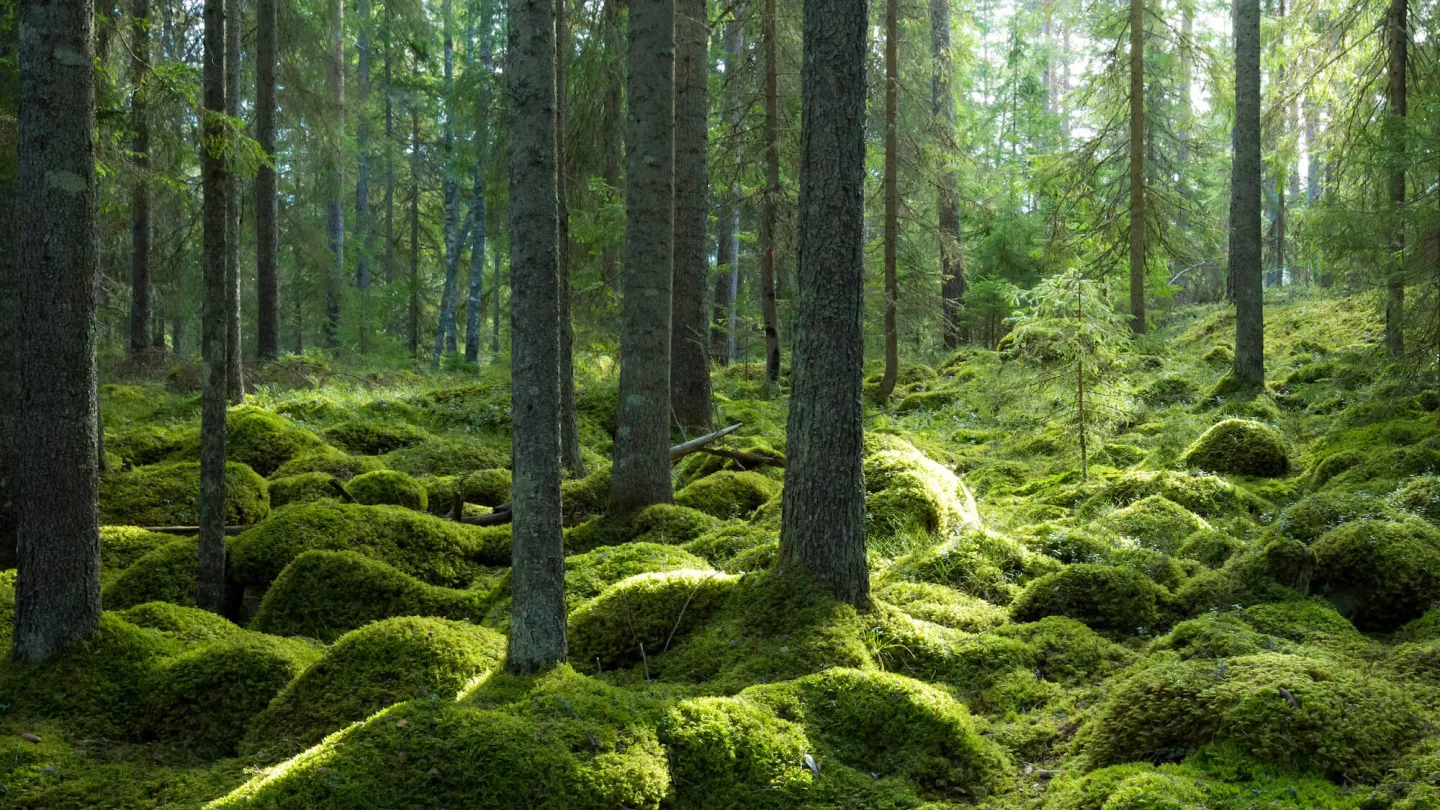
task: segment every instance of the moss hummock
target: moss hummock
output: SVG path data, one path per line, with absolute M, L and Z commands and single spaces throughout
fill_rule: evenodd
M 1141 499 L 1106 516 L 1100 521 L 1101 525 L 1123 537 L 1132 538 L 1145 548 L 1173 555 L 1185 539 L 1196 532 L 1211 528 L 1207 521 L 1159 494 Z
M 679 545 L 695 539 L 719 526 L 719 520 L 703 512 L 688 507 L 665 504 L 656 504 L 631 513 L 621 515 L 605 514 L 565 531 L 565 544 L 568 553 L 583 553 L 600 547 L 631 542 L 644 542 Z
M 271 475 L 272 480 L 309 473 L 321 472 L 329 474 L 342 481 L 348 481 L 359 474 L 385 469 L 385 463 L 378 458 L 367 456 L 353 455 L 333 447 L 325 446 L 296 456 L 278 467 Z
M 1023 583 L 1035 576 L 1052 572 L 1061 566 L 1054 560 L 1031 551 L 1012 538 L 995 532 L 982 530 L 963 532 L 944 543 L 900 557 L 884 576 L 889 581 L 929 582 L 948 586 L 968 595 L 999 604 L 1008 604 L 1019 591 Z
M 175 541 L 176 537 L 172 535 L 150 532 L 135 526 L 119 526 L 109 525 L 99 527 L 100 555 L 102 574 L 119 573 L 150 552 Z
M 1162 608 L 1169 595 L 1141 573 L 1129 569 L 1090 564 L 1076 564 L 1039 578 L 1029 584 L 1011 606 L 1011 615 L 1018 621 L 1033 621 L 1049 616 L 1068 616 L 1096 629 L 1116 631 L 1129 634 L 1153 629 L 1163 619 Z
M 453 439 L 437 437 L 386 453 L 383 457 L 386 466 L 416 476 L 464 475 L 476 470 L 509 467 L 509 451 L 496 444 L 473 439 Z
M 225 618 L 205 610 L 158 601 L 145 603 L 120 611 L 117 615 L 136 626 L 155 630 L 186 645 L 197 644 L 244 635 L 245 631 Z
M 1006 610 L 981 599 L 942 585 L 923 582 L 895 581 L 878 590 L 875 595 L 916 618 L 966 632 L 982 632 L 1008 622 Z
M 430 434 L 422 428 L 405 422 L 384 422 L 364 420 L 341 422 L 325 429 L 323 434 L 326 439 L 349 452 L 366 455 L 379 455 L 421 443 L 431 438 Z
M 1276 430 L 1258 422 L 1242 419 L 1230 419 L 1215 424 L 1197 439 L 1180 458 L 1181 464 L 1211 472 L 1266 477 L 1281 477 L 1289 472 L 1290 464 L 1284 442 Z
M 900 437 L 883 434 L 867 434 L 864 473 L 866 490 L 867 534 L 871 539 L 889 537 L 901 532 L 918 530 L 944 536 L 965 529 L 977 530 L 981 526 L 974 499 L 955 474 L 937 463 Z
M 272 508 L 277 509 L 285 505 L 308 503 L 328 499 L 341 498 L 335 486 L 340 480 L 328 472 L 309 472 L 272 479 L 268 483 Z
M 198 503 L 200 484 L 200 466 L 198 462 L 180 462 L 141 467 L 100 477 L 99 518 L 101 524 L 143 526 L 197 525 L 198 521 Z M 266 482 L 254 471 L 242 463 L 226 463 L 225 497 L 226 525 L 247 525 L 259 522 L 269 515 L 270 505 Z
M 194 537 L 171 537 L 168 542 L 141 557 L 105 586 L 102 592 L 103 604 L 110 609 L 122 609 L 145 603 L 158 601 L 189 607 L 196 605 L 195 588 L 197 574 L 198 542 Z
M 758 472 L 743 472 L 726 470 L 713 473 L 702 477 L 675 493 L 675 503 L 680 506 L 692 508 L 719 518 L 748 518 L 761 506 L 780 492 L 780 484 Z
M 1316 592 L 1326 597 L 1360 629 L 1376 631 L 1393 630 L 1420 616 L 1440 598 L 1440 532 L 1425 522 L 1412 518 L 1405 521 L 1362 520 L 1345 524 L 1325 534 L 1313 546 L 1316 562 L 1313 586 Z
M 1390 502 L 1395 508 L 1407 511 L 1429 520 L 1434 523 L 1440 523 L 1440 479 L 1433 475 L 1421 475 L 1411 479 L 1391 496 Z
M 1359 520 L 1392 518 L 1395 514 L 1382 499 L 1369 495 L 1338 490 L 1325 490 L 1308 495 L 1283 510 L 1277 523 L 1277 529 L 1282 534 L 1308 544 L 1313 542 L 1329 531 L 1345 523 Z
M 702 623 L 722 606 L 738 578 L 718 571 L 684 569 L 636 575 L 617 583 L 574 611 L 569 620 L 570 659 L 583 670 L 629 667 L 667 650 L 675 640 Z
M 408 474 L 393 470 L 380 470 L 358 475 L 347 484 L 347 489 L 359 503 L 369 505 L 396 505 L 415 510 L 425 511 L 428 505 L 428 497 L 425 488 Z
M 466 502 L 489 507 L 494 507 L 510 503 L 511 497 L 512 474 L 510 470 L 502 468 L 479 470 L 464 477 L 461 483 Z
M 396 703 L 414 699 L 452 700 L 473 678 L 498 668 L 505 654 L 506 639 L 498 633 L 463 623 L 434 618 L 402 617 L 375 622 L 342 636 L 324 657 L 287 686 L 250 725 L 242 747 L 246 752 L 265 752 L 268 758 L 294 755 L 323 739 L 326 735 Z

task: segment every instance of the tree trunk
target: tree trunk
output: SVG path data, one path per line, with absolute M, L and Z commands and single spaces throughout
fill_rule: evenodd
M 1234 15 L 1236 95 L 1232 174 L 1230 265 L 1236 308 L 1236 328 L 1234 376 L 1244 385 L 1257 389 L 1264 383 L 1263 331 L 1263 295 L 1261 186 L 1262 182 L 1261 137 L 1260 11 L 1259 0 L 1237 0 Z
M 668 457 L 670 413 L 670 355 L 674 204 L 674 81 L 675 17 L 674 0 L 631 0 L 628 62 L 627 175 L 625 251 L 621 335 L 621 362 L 617 436 L 615 440 L 610 505 L 614 513 L 624 513 L 653 504 L 673 501 Z
M 500 302 L 501 280 L 501 255 L 498 245 L 493 254 L 494 267 L 492 287 L 493 307 L 492 341 L 491 345 L 492 363 L 500 363 L 500 343 L 501 324 L 500 315 L 501 307 Z
M 490 82 L 493 78 L 491 35 L 492 22 L 490 2 L 486 0 L 482 17 L 481 50 L 480 64 L 482 76 L 476 111 L 475 147 L 477 156 L 473 174 L 472 210 L 474 214 L 469 272 L 465 356 L 466 362 L 478 362 L 481 340 L 487 229 L 488 225 L 485 205 L 486 183 L 485 164 L 489 149 L 488 130 L 490 95 Z
M 202 149 L 203 215 L 203 273 L 202 358 L 204 369 L 200 458 L 199 534 L 196 594 L 198 608 L 220 613 L 224 605 L 225 541 L 225 492 L 227 376 L 227 330 L 230 296 L 227 283 L 229 200 L 231 182 L 224 155 L 212 148 Z M 205 144 L 211 144 L 225 136 L 225 130 L 212 116 L 226 110 L 225 53 L 227 0 L 204 0 L 204 106 L 208 113 L 205 129 Z
M 370 159 L 368 99 L 371 81 L 371 10 L 369 0 L 359 0 L 357 30 L 357 125 L 356 134 L 357 166 L 355 228 L 355 240 L 359 248 L 356 269 L 356 283 L 359 294 L 361 310 L 358 324 L 359 350 L 362 356 L 368 351 L 370 272 L 370 255 L 373 247 L 369 195 L 369 175 Z
M 725 366 L 735 360 L 738 325 L 738 306 L 741 198 L 733 180 L 721 197 L 717 220 L 717 264 L 710 344 L 711 360 Z M 724 78 L 723 109 L 729 122 L 735 166 L 740 166 L 742 159 L 741 145 L 742 103 L 739 98 L 741 90 L 737 77 L 742 64 L 743 30 L 739 20 L 740 10 L 737 6 L 733 12 L 736 17 L 727 22 L 724 35 Z
M 384 102 L 385 184 L 384 203 L 385 231 L 384 276 L 387 293 L 392 290 L 394 279 L 395 238 L 394 231 L 394 200 L 395 196 L 393 74 L 393 43 L 394 9 L 390 3 L 384 4 L 386 19 L 384 31 L 384 60 L 382 78 Z M 385 328 L 394 332 L 393 312 L 387 304 Z
M 410 110 L 412 135 L 411 144 L 411 197 L 409 217 L 410 221 L 410 260 L 408 284 L 408 331 L 410 356 L 414 360 L 419 360 L 420 303 L 419 298 L 419 202 L 421 190 L 420 177 L 421 166 L 420 155 L 420 135 L 418 111 L 413 105 Z M 417 58 L 415 72 L 418 81 L 419 73 Z
M 444 0 L 442 4 L 443 31 L 443 154 L 446 166 L 444 186 L 444 213 L 445 275 L 431 365 L 438 370 L 443 350 L 455 351 L 454 333 L 455 309 L 457 296 L 459 256 L 464 237 L 460 232 L 459 204 L 454 143 L 455 136 L 453 109 L 455 105 L 453 71 L 452 1 Z
M 705 0 L 679 0 L 676 4 L 674 241 L 674 290 L 671 339 L 670 399 L 673 417 L 683 431 L 707 432 L 710 427 L 710 372 L 706 336 L 706 297 L 709 268 L 708 231 L 709 168 L 708 163 L 708 139 L 709 25 Z
M 1130 117 L 1130 294 L 1132 331 L 1139 336 L 1147 331 L 1145 307 L 1146 253 L 1145 125 L 1144 104 L 1145 96 L 1144 63 L 1145 13 L 1144 0 L 1130 0 L 1130 93 L 1129 97 Z
M 16 562 L 16 527 L 19 485 L 18 474 L 20 462 L 19 449 L 22 394 L 20 384 L 21 304 L 21 281 L 18 254 L 20 247 L 17 172 L 18 155 L 13 149 L 0 150 L 0 568 L 13 568 Z M 19 93 L 19 78 L 15 69 L 19 39 L 17 25 L 0 29 L 0 110 L 18 111 Z
M 529 674 L 563 662 L 566 657 L 566 618 L 561 506 L 560 502 L 558 230 L 556 147 L 556 0 L 511 0 L 507 76 L 510 106 L 510 236 L 512 272 L 516 273 L 512 293 L 512 406 L 514 477 L 512 488 L 512 551 L 513 601 L 507 667 L 512 673 Z
M 280 320 L 278 286 L 279 251 L 276 165 L 259 166 L 256 177 L 257 302 L 257 358 L 263 363 L 278 358 L 280 341 Z M 278 52 L 278 0 L 257 0 L 257 98 L 256 121 L 257 139 L 261 148 L 272 161 L 278 159 L 275 153 L 276 79 Z
M 571 41 L 565 17 L 564 0 L 555 0 L 556 39 L 556 153 L 558 245 L 557 254 L 559 329 L 560 433 L 562 466 L 573 476 L 582 478 L 585 473 L 576 411 L 573 356 L 575 337 L 570 308 L 570 270 L 567 150 L 565 146 L 567 127 L 566 63 Z
M 1176 228 L 1183 233 L 1189 228 L 1189 204 L 1192 196 L 1190 179 L 1187 171 L 1190 154 L 1189 141 L 1191 135 L 1192 115 L 1191 92 L 1193 83 L 1192 74 L 1192 55 L 1186 50 L 1180 54 L 1180 73 L 1178 129 L 1178 143 L 1176 159 L 1176 171 L 1179 176 L 1179 189 L 1180 205 L 1176 215 Z M 1184 41 L 1190 42 L 1193 34 L 1193 6 L 1185 5 L 1182 9 L 1181 35 Z
M 329 37 L 332 54 L 327 66 L 333 118 L 337 130 L 334 149 L 327 157 L 328 194 L 327 236 L 334 263 L 326 276 L 326 308 L 325 339 L 327 348 L 338 348 L 344 282 L 343 159 L 342 135 L 344 115 L 344 48 L 343 25 L 344 0 L 331 0 L 331 15 Z
M 1391 168 L 1388 179 L 1391 210 L 1387 283 L 1385 343 L 1386 352 L 1392 360 L 1402 358 L 1404 351 L 1404 335 L 1405 279 L 1404 275 L 1405 229 L 1405 121 L 1408 105 L 1406 79 L 1409 41 L 1407 0 L 1391 0 L 1385 31 L 1386 42 L 1389 55 L 1386 128 Z
M 100 568 L 97 514 L 95 320 L 98 288 L 97 244 L 94 235 L 96 181 L 93 144 L 95 85 L 92 44 L 93 8 L 91 3 L 26 0 L 19 7 L 19 30 L 25 32 L 18 49 L 19 88 L 17 154 L 24 157 L 18 168 L 19 299 L 21 408 L 18 435 L 18 561 L 12 654 L 17 661 L 34 662 L 50 658 L 92 633 L 100 618 Z
M 887 402 L 894 390 L 898 376 L 898 330 L 896 312 L 899 291 L 898 284 L 899 193 L 898 186 L 899 149 L 898 142 L 898 31 L 899 0 L 886 0 L 885 49 L 884 55 L 886 76 L 885 99 L 884 218 L 884 340 L 885 362 L 879 393 L 880 402 Z
M 132 126 L 135 133 L 133 143 L 135 177 L 132 192 L 132 244 L 130 334 L 130 352 L 133 357 L 148 354 L 151 345 L 150 323 L 151 317 L 150 284 L 150 245 L 151 229 L 149 176 L 151 164 L 150 159 L 149 119 L 144 88 L 150 69 L 150 0 L 135 0 L 132 12 L 131 75 L 132 90 L 131 103 Z
M 862 608 L 869 605 L 869 583 L 866 563 L 861 386 L 863 374 L 863 261 L 867 6 L 865 0 L 805 0 L 799 212 L 797 227 L 799 246 L 795 335 L 780 548 L 782 564 L 801 566 L 828 586 L 837 598 Z
M 228 400 L 233 403 L 244 401 L 241 331 L 241 288 L 239 258 L 241 223 L 242 183 L 238 175 L 227 174 L 228 192 L 226 207 L 226 260 L 225 264 L 227 300 L 226 329 L 226 392 Z M 241 55 L 242 12 L 243 0 L 226 0 L 226 28 L 225 113 L 231 118 L 239 118 L 239 78 Z
M 623 73 L 621 62 L 624 49 L 621 39 L 621 7 L 628 0 L 602 0 L 601 21 L 602 52 L 605 60 L 605 91 L 603 103 L 605 125 L 610 128 L 603 142 L 602 179 L 615 194 L 622 194 L 620 169 L 623 156 L 625 132 L 622 90 Z M 601 274 L 603 282 L 617 288 L 620 249 L 611 238 L 601 252 Z
M 955 109 L 952 90 L 953 63 L 951 53 L 951 9 L 949 0 L 931 0 L 932 112 L 935 116 L 941 159 L 937 205 L 941 263 L 942 323 L 943 345 L 948 349 L 958 348 L 964 337 L 962 319 L 966 284 L 958 193 L 958 178 L 954 162 L 957 145 L 955 141 Z
M 765 391 L 768 396 L 779 392 L 780 354 L 778 328 L 778 315 L 775 298 L 775 238 L 780 190 L 779 159 L 779 118 L 777 0 L 764 0 L 762 19 L 762 34 L 766 68 L 765 81 L 765 115 L 763 133 L 766 158 L 766 170 L 761 221 L 759 231 L 761 305 L 766 349 Z

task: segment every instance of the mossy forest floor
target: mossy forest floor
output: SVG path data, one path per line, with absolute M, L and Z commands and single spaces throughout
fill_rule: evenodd
M 565 483 L 570 665 L 534 680 L 502 674 L 510 595 L 508 527 L 472 527 L 448 519 L 458 489 L 474 515 L 509 501 L 508 380 L 491 366 L 470 374 L 338 373 L 300 359 L 259 370 L 248 402 L 231 410 L 229 521 L 254 527 L 229 540 L 234 622 L 193 608 L 195 540 L 133 529 L 195 522 L 199 402 L 182 373 L 108 383 L 101 391 L 107 449 L 116 468 L 101 485 L 104 618 L 97 634 L 61 659 L 38 667 L 0 663 L 0 807 L 13 808 L 838 808 L 976 807 L 1051 810 L 1440 809 L 1440 441 L 1433 383 L 1383 369 L 1377 348 L 1381 327 L 1368 303 L 1290 293 L 1267 304 L 1267 391 L 1235 395 L 1226 381 L 1234 317 L 1217 308 L 1182 309 L 1105 370 L 1093 397 L 1089 478 L 1081 478 L 1069 376 L 1015 341 L 905 365 L 890 404 L 867 403 L 867 479 L 873 610 L 862 614 L 824 598 L 794 572 L 775 569 L 782 471 L 697 453 L 675 466 L 676 503 L 619 519 L 603 516 L 617 377 L 609 360 L 581 363 L 579 409 L 588 475 Z M 785 400 L 763 398 L 758 368 L 735 366 L 715 371 L 716 424 L 744 424 L 725 446 L 763 454 L 784 453 Z M 0 624 L 13 613 L 13 572 L 0 573 Z M 359 503 L 340 502 L 339 481 Z

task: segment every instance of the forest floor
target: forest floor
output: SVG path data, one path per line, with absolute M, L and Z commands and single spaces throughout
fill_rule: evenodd
M 868 538 L 875 607 L 865 613 L 834 603 L 776 564 L 782 470 L 700 453 L 675 465 L 676 502 L 621 519 L 601 517 L 617 389 L 614 361 L 590 359 L 579 373 L 579 411 L 589 475 L 564 483 L 571 665 L 531 680 L 502 675 L 509 597 L 509 529 L 450 520 L 458 489 L 472 517 L 509 502 L 509 381 L 492 366 L 464 375 L 338 373 L 304 358 L 262 369 L 247 403 L 230 411 L 229 523 L 252 527 L 229 539 L 234 623 L 193 608 L 195 539 L 134 529 L 195 523 L 199 405 L 189 370 L 105 384 L 101 402 L 112 466 L 100 489 L 104 616 L 98 633 L 58 661 L 35 667 L 0 662 L 0 808 L 905 808 L 967 806 L 1045 810 L 1440 808 L 1440 451 L 1436 394 L 1428 382 L 1385 371 L 1377 355 L 1382 327 L 1371 302 L 1285 291 L 1266 304 L 1268 390 L 1256 397 L 1228 393 L 1234 316 L 1218 307 L 1183 308 L 1103 370 L 1088 398 L 1089 476 L 1081 478 L 1072 374 L 1046 364 L 1043 334 L 1019 332 L 995 351 L 967 349 L 929 365 L 906 364 L 888 407 L 867 403 Z M 775 457 L 784 452 L 784 399 L 764 400 L 757 367 L 732 366 L 715 372 L 716 425 L 743 425 L 719 446 Z M 0 573 L 0 624 L 12 620 L 14 571 Z

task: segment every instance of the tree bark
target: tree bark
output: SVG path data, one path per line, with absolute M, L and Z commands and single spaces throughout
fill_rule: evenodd
M 198 608 L 220 613 L 224 605 L 225 541 L 225 492 L 227 376 L 227 329 L 230 297 L 227 283 L 229 200 L 231 182 L 225 159 L 216 142 L 226 134 L 216 115 L 226 111 L 225 47 L 227 0 L 204 0 L 204 57 L 203 86 L 206 148 L 202 149 L 203 217 L 203 272 L 202 357 L 204 368 L 200 460 L 199 532 L 196 594 Z
M 603 143 L 602 180 L 617 196 L 623 193 L 621 186 L 621 164 L 624 150 L 625 128 L 623 119 L 622 76 L 621 8 L 627 0 L 602 0 L 601 21 L 602 54 L 605 61 L 605 79 L 603 104 L 605 125 L 610 128 Z M 620 247 L 612 238 L 601 251 L 601 273 L 603 281 L 618 290 L 618 266 L 620 258 Z
M 738 328 L 738 302 L 740 241 L 739 237 L 741 199 L 733 181 L 722 194 L 717 219 L 717 266 L 710 343 L 710 358 L 724 366 L 735 360 Z M 737 75 L 742 66 L 743 32 L 739 19 L 740 8 L 734 9 L 735 18 L 727 22 L 724 35 L 724 77 L 723 108 L 729 123 L 735 166 L 741 165 L 741 148 L 742 104 L 739 99 L 740 91 Z
M 766 158 L 766 175 L 759 235 L 761 304 L 766 356 L 765 390 L 768 396 L 778 393 L 781 362 L 778 329 L 778 315 L 775 297 L 775 238 L 780 190 L 779 159 L 779 119 L 777 0 L 764 0 L 762 19 L 762 34 L 766 68 L 765 83 L 765 113 L 763 136 Z
M 1388 178 L 1391 221 L 1389 225 L 1389 258 L 1387 262 L 1387 281 L 1385 347 L 1390 359 L 1398 359 L 1404 355 L 1404 317 L 1405 297 L 1404 254 L 1406 246 L 1405 229 L 1405 121 L 1408 106 L 1406 81 L 1409 41 L 1407 0 L 1391 0 L 1385 31 L 1388 56 L 1387 114 L 1385 123 L 1391 167 Z
M 529 674 L 563 662 L 566 657 L 566 620 L 561 506 L 560 502 L 558 216 L 556 149 L 556 0 L 511 0 L 507 76 L 510 106 L 510 236 L 511 264 L 515 277 L 511 299 L 512 325 L 512 413 L 514 457 L 512 551 L 513 601 L 507 667 L 512 673 Z
M 394 282 L 394 255 L 395 251 L 394 218 L 395 177 L 394 158 L 395 143 L 394 138 L 393 71 L 393 35 L 394 11 L 391 3 L 385 3 L 384 50 L 382 76 L 382 91 L 384 99 L 384 133 L 385 179 L 384 206 L 385 226 L 384 281 L 388 292 Z M 385 325 L 387 330 L 398 331 L 393 329 L 392 312 L 387 305 Z
M 227 299 L 226 322 L 226 391 L 228 400 L 233 403 L 244 401 L 241 330 L 241 287 L 239 259 L 243 189 L 239 175 L 227 174 L 229 196 L 226 205 L 226 256 L 225 266 Z M 227 0 L 226 11 L 227 22 L 226 27 L 225 114 L 232 119 L 239 119 L 239 77 L 241 57 L 241 37 L 243 0 Z
M 356 134 L 357 164 L 355 230 L 354 237 L 359 249 L 356 264 L 356 283 L 359 294 L 361 310 L 358 327 L 360 355 L 366 354 L 368 349 L 369 311 L 369 297 L 371 281 L 370 258 L 373 246 L 369 196 L 370 156 L 368 99 L 371 85 L 371 9 L 369 0 L 359 0 L 357 11 L 357 123 Z
M 443 27 L 443 152 L 446 165 L 446 175 L 444 184 L 445 274 L 434 349 L 432 356 L 432 368 L 439 368 L 442 351 L 455 352 L 455 309 L 458 293 L 458 277 L 459 257 L 465 237 L 460 227 L 458 186 L 456 175 L 454 109 L 452 10 L 451 0 L 444 0 L 442 5 Z
M 501 280 L 501 256 L 498 247 L 493 251 L 493 259 L 494 265 L 492 287 L 493 307 L 492 340 L 491 345 L 492 363 L 500 363 L 501 306 L 500 302 Z
M 419 257 L 419 202 L 421 190 L 420 179 L 421 168 L 420 153 L 420 135 L 418 110 L 412 105 L 410 110 L 411 122 L 411 196 L 409 217 L 410 221 L 410 255 L 408 285 L 408 331 L 410 356 L 414 360 L 419 360 Z M 415 76 L 419 78 L 418 58 L 415 67 Z
M 585 473 L 576 411 L 573 356 L 575 337 L 570 308 L 570 266 L 567 150 L 565 146 L 567 127 L 566 63 L 571 41 L 565 17 L 564 0 L 555 0 L 556 39 L 556 141 L 558 249 L 557 257 L 559 322 L 558 345 L 559 356 L 561 464 L 572 476 L 583 477 Z
M 280 321 L 278 283 L 279 252 L 276 166 L 273 162 L 258 168 L 255 181 L 256 199 L 257 283 L 257 359 L 263 363 L 278 358 L 280 341 Z M 272 161 L 276 161 L 276 79 L 278 52 L 278 0 L 257 0 L 257 97 L 256 120 L 257 139 L 261 148 Z
M 20 380 L 21 313 L 20 238 L 18 216 L 17 151 L 9 149 L 0 150 L 0 568 L 14 568 L 16 561 L 16 529 L 19 483 L 19 445 L 22 402 Z M 19 39 L 17 25 L 0 30 L 0 110 L 18 110 L 19 84 L 16 62 Z
M 132 189 L 132 262 L 131 267 L 130 354 L 137 357 L 148 354 L 151 347 L 150 254 L 151 227 L 149 177 L 151 164 L 150 155 L 149 118 L 144 88 L 150 69 L 150 0 L 135 0 L 132 11 L 131 74 L 132 93 L 131 100 L 132 127 L 135 133 L 132 146 L 135 177 Z
M 674 293 L 671 329 L 670 401 L 673 417 L 683 431 L 707 431 L 710 426 L 710 371 L 706 339 L 707 331 L 706 295 L 709 272 L 708 229 L 709 168 L 708 163 L 708 139 L 709 25 L 705 0 L 680 0 L 676 3 L 674 245 Z
M 671 502 L 673 497 L 668 459 L 670 412 L 670 355 L 674 204 L 674 81 L 675 17 L 674 0 L 631 0 L 628 79 L 626 231 L 621 336 L 621 362 L 617 436 L 615 440 L 610 505 L 614 513 L 625 513 L 651 504 Z
M 334 146 L 327 157 L 328 208 L 327 217 L 327 236 L 333 262 L 331 269 L 326 275 L 326 306 L 325 339 L 327 348 L 338 348 L 344 283 L 343 151 L 344 71 L 345 65 L 343 28 L 344 0 L 331 0 L 329 42 L 332 52 L 327 64 L 329 90 L 336 129 Z
M 1261 183 L 1262 179 L 1261 141 L 1260 0 L 1236 0 L 1234 16 L 1235 63 L 1236 87 L 1232 179 L 1230 258 L 1230 276 L 1233 280 L 1236 320 L 1234 376 L 1244 385 L 1257 389 L 1264 384 L 1264 359 Z
M 490 96 L 490 82 L 493 77 L 491 42 L 491 8 L 489 0 L 485 0 L 482 22 L 480 67 L 482 76 L 476 110 L 475 148 L 477 157 L 472 177 L 473 185 L 471 208 L 475 212 L 472 233 L 465 347 L 465 361 L 478 363 L 481 340 L 487 228 L 485 163 L 489 147 L 488 131 Z
M 1144 0 L 1130 0 L 1130 93 L 1129 98 L 1130 180 L 1130 295 L 1132 331 L 1139 336 L 1147 332 L 1145 292 L 1147 239 L 1146 223 L 1145 128 L 1144 102 L 1145 98 L 1144 63 L 1145 15 Z
M 957 150 L 955 131 L 955 109 L 952 90 L 953 66 L 951 51 L 951 9 L 949 0 L 930 0 L 931 23 L 932 87 L 932 111 L 936 121 L 941 158 L 937 205 L 941 263 L 942 329 L 943 345 L 950 350 L 958 347 L 964 338 L 964 328 L 961 322 L 966 288 L 966 281 L 959 204 L 958 176 L 954 164 L 954 156 Z
M 863 350 L 863 261 L 867 3 L 863 0 L 805 0 L 799 212 L 798 217 L 799 262 L 791 396 L 787 427 L 787 462 L 783 494 L 780 556 L 785 565 L 797 565 L 824 582 L 838 599 L 863 608 L 869 604 L 869 583 L 865 555 L 862 404 Z
M 878 394 L 881 402 L 887 401 L 893 392 L 898 378 L 898 331 L 896 307 L 898 298 L 898 219 L 899 209 L 898 172 L 899 163 L 898 128 L 898 28 L 899 0 L 886 0 L 885 43 L 884 55 L 886 76 L 885 100 L 884 215 L 884 318 L 883 322 L 885 363 Z

